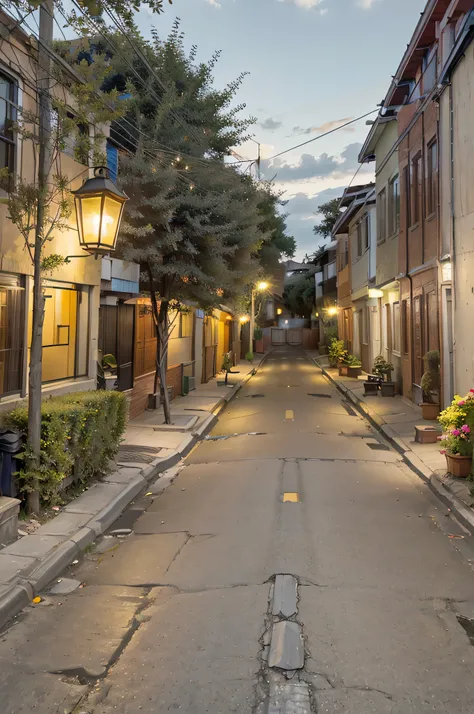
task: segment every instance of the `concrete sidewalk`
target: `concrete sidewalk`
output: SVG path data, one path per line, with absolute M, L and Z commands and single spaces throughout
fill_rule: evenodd
M 110 527 L 130 503 L 162 473 L 179 463 L 190 451 L 213 427 L 220 412 L 254 373 L 266 355 L 256 355 L 253 363 L 244 362 L 235 368 L 240 373 L 229 375 L 229 386 L 217 386 L 223 379 L 223 374 L 198 387 L 185 397 L 178 397 L 171 403 L 173 425 L 163 425 L 162 410 L 148 411 L 130 422 L 110 474 L 101 481 L 94 484 L 81 495 L 66 505 L 57 516 L 43 525 L 31 535 L 24 536 L 11 545 L 0 549 L 0 627 L 17 614 L 53 579 L 78 558 L 83 550 Z M 170 478 L 163 479 L 164 487 L 170 483 L 179 470 L 177 469 Z
M 456 514 L 466 527 L 474 532 L 474 498 L 471 492 L 471 482 L 464 479 L 453 478 L 447 473 L 445 456 L 441 453 L 439 444 L 420 444 L 415 441 L 415 426 L 434 426 L 437 422 L 427 421 L 422 418 L 421 408 L 402 396 L 389 397 L 375 396 L 364 396 L 363 380 L 339 376 L 338 370 L 329 367 L 327 356 L 320 356 L 318 351 L 307 351 L 307 353 L 346 398 L 351 401 L 392 444 L 403 456 L 406 462 Z

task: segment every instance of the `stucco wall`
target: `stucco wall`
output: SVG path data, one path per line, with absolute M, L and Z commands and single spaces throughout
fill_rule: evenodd
M 454 291 L 455 391 L 462 394 L 474 386 L 474 332 L 472 328 L 472 317 L 474 309 L 474 258 L 473 247 L 474 225 L 474 145 L 472 140 L 474 108 L 474 45 L 472 44 L 466 49 L 464 58 L 457 67 L 452 76 L 453 106 L 454 172 L 454 224 L 455 236 Z

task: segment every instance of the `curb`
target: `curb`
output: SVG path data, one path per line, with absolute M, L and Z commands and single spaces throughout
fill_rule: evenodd
M 423 462 L 396 434 L 392 427 L 388 424 L 377 414 L 358 399 L 353 392 L 335 380 L 320 363 L 310 356 L 311 360 L 320 368 L 323 374 L 336 388 L 342 394 L 351 401 L 358 410 L 387 439 L 401 456 L 408 467 L 427 484 L 430 489 L 455 515 L 465 528 L 474 533 L 474 511 L 448 490 L 433 471 L 426 466 Z
M 262 365 L 269 353 L 267 353 L 256 367 L 249 372 L 234 388 L 228 399 L 222 398 L 197 431 L 191 434 L 191 438 L 181 452 L 177 450 L 158 463 L 152 464 L 141 472 L 106 506 L 89 521 L 42 560 L 33 571 L 23 578 L 19 575 L 18 580 L 10 584 L 0 595 L 0 628 L 24 609 L 38 593 L 42 590 L 82 553 L 97 537 L 107 530 L 139 493 L 147 487 L 150 482 L 160 474 L 176 466 L 212 429 L 218 421 L 218 416 Z M 177 474 L 169 476 L 164 487 L 170 483 Z

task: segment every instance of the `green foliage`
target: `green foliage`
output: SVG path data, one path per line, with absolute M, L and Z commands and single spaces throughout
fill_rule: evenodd
M 248 351 L 246 355 L 245 354 L 245 358 L 248 362 L 252 363 L 254 358 L 253 352 L 252 351 Z
M 298 274 L 289 278 L 286 282 L 283 295 L 283 301 L 286 307 L 291 313 L 294 318 L 296 316 L 304 318 L 310 318 L 315 302 L 315 296 L 314 269 L 312 269 L 302 274 Z
M 383 378 L 386 377 L 386 381 L 389 382 L 391 381 L 391 374 L 394 370 L 394 366 L 391 362 L 386 361 L 382 355 L 380 355 L 375 358 L 373 368 L 373 373 L 378 376 Z
M 338 328 L 334 326 L 326 328 L 325 327 L 324 336 L 324 342 L 325 346 L 329 348 L 333 340 L 338 338 Z
M 41 270 L 43 274 L 50 274 L 63 265 L 66 261 L 64 257 L 60 255 L 56 254 L 51 254 L 48 256 L 43 258 L 41 264 Z
M 329 363 L 331 367 L 335 368 L 345 352 L 348 352 L 345 349 L 343 340 L 339 340 L 336 338 L 332 338 L 329 346 L 328 355 L 329 359 Z
M 228 372 L 232 369 L 233 365 L 232 359 L 230 357 L 228 353 L 227 352 L 224 356 L 221 368 L 222 371 Z
M 448 454 L 457 454 L 465 456 L 472 456 L 473 450 L 473 442 L 472 438 L 474 431 L 474 392 L 472 389 L 464 398 L 459 395 L 455 395 L 450 405 L 438 416 L 438 420 L 443 428 L 443 439 L 440 444 Z
M 42 404 L 41 425 L 41 445 L 40 464 L 38 470 L 34 472 L 28 471 L 28 447 L 23 452 L 22 457 L 24 465 L 18 475 L 21 492 L 28 493 L 34 484 L 39 487 L 41 499 L 47 505 L 61 500 L 61 485 L 65 479 L 74 476 L 74 481 L 86 482 L 105 474 L 109 467 L 109 461 L 116 455 L 121 438 L 126 428 L 127 416 L 127 403 L 123 393 L 112 391 L 75 392 L 64 396 L 45 399 Z M 28 423 L 28 410 L 26 405 L 15 409 L 5 416 L 5 424 L 19 430 L 26 438 Z
M 440 354 L 438 350 L 431 350 L 424 355 L 423 359 L 425 367 L 425 371 L 422 377 L 421 386 L 423 394 L 423 399 L 425 403 L 439 403 L 434 400 L 439 400 L 440 380 Z
M 469 435 L 462 432 L 458 435 L 451 433 L 444 434 L 444 438 L 441 440 L 440 444 L 443 450 L 444 451 L 451 455 L 469 456 L 473 456 L 473 445 Z
M 341 213 L 339 206 L 341 200 L 336 198 L 329 201 L 319 207 L 317 212 L 323 214 L 323 219 L 320 224 L 316 225 L 313 230 L 315 234 L 327 238 L 331 236 L 334 225 Z
M 117 369 L 118 365 L 115 356 L 112 354 L 107 354 L 102 357 L 102 368 L 105 369 Z
M 359 358 L 345 350 L 341 358 L 340 362 L 342 362 L 345 366 L 358 367 L 362 367 L 361 362 Z
M 278 209 L 287 203 L 281 200 L 282 192 L 276 192 L 270 183 L 265 183 L 261 189 L 261 200 L 258 207 L 260 218 L 260 230 L 268 237 L 262 243 L 258 256 L 262 270 L 268 274 L 273 274 L 279 269 L 279 262 L 283 257 L 292 258 L 296 249 L 296 242 L 294 238 L 286 234 L 286 215 L 280 213 Z
M 257 326 L 254 330 L 254 339 L 257 340 L 261 340 L 263 337 L 263 332 L 262 328 L 258 327 Z

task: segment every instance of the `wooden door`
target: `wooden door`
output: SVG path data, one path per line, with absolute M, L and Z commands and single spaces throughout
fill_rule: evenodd
M 414 384 L 420 386 L 423 370 L 423 364 L 422 360 L 423 356 L 423 320 L 422 299 L 422 295 L 418 295 L 413 298 L 413 339 L 414 361 L 414 369 L 413 380 Z
M 135 309 L 133 305 L 126 305 L 122 303 L 117 306 L 117 348 L 118 378 L 118 387 L 119 391 L 125 391 L 133 388 L 133 360 L 134 338 L 134 317 Z

